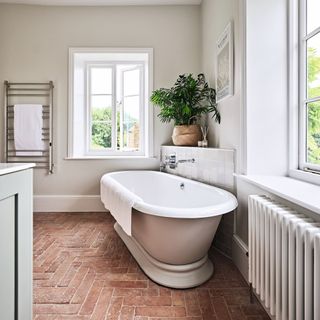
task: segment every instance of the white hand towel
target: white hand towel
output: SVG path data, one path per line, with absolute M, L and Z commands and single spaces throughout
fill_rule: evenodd
M 142 201 L 142 199 L 137 196 L 124 187 L 122 185 L 106 174 L 101 179 L 101 200 L 105 206 L 110 212 L 118 223 L 127 234 L 131 237 L 132 214 L 132 210 L 134 203 Z
M 14 139 L 16 154 L 18 156 L 41 156 L 43 152 L 21 152 L 24 150 L 44 150 L 44 144 L 42 140 L 42 126 L 43 128 L 42 109 L 43 109 L 42 105 L 34 104 L 15 104 L 14 107 Z

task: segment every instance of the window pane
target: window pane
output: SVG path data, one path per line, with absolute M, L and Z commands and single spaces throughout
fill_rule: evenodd
M 106 107 L 108 108 L 92 108 L 91 111 L 91 117 L 92 121 L 106 121 L 110 122 L 112 118 L 112 108 L 110 107 Z
M 132 97 L 125 97 L 124 100 L 124 107 L 123 105 L 124 113 L 124 117 L 125 121 L 138 121 L 139 119 L 140 104 L 140 100 L 139 96 L 134 96 Z
M 123 121 L 122 125 L 123 129 L 123 145 L 124 149 L 131 150 L 139 150 L 140 134 L 139 114 L 140 104 L 140 100 L 139 96 L 135 96 L 131 97 L 124 98 L 123 111 Z
M 101 122 L 93 121 L 92 123 L 91 142 L 90 149 L 93 150 L 97 150 L 102 149 L 111 148 L 112 144 L 112 127 L 111 123 L 105 122 Z
M 318 0 L 307 0 L 307 33 L 309 33 L 316 29 L 316 28 L 320 27 L 319 13 L 320 11 L 320 1 Z
M 91 96 L 91 108 L 110 108 L 112 105 L 112 96 L 108 95 L 99 95 L 97 96 Z
M 320 164 L 320 101 L 316 101 L 318 102 L 309 103 L 307 107 L 307 117 L 308 121 L 307 134 L 307 162 L 313 164 Z
M 140 81 L 140 70 L 138 69 L 134 69 L 136 70 L 129 71 L 125 71 L 124 74 L 124 96 L 135 95 L 139 95 Z
M 112 92 L 112 69 L 110 68 L 106 68 L 100 67 L 94 68 L 94 67 L 90 69 L 91 71 L 91 93 L 94 94 L 111 94 Z
M 307 82 L 308 94 L 308 98 L 313 98 L 319 96 L 320 96 L 320 34 L 317 34 L 317 35 L 309 39 L 307 43 L 307 73 L 308 77 Z

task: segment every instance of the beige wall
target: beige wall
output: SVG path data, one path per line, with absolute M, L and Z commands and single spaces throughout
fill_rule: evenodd
M 241 170 L 241 149 L 240 145 L 241 141 L 241 79 L 242 53 L 240 27 L 239 0 L 203 0 L 201 8 L 202 12 L 202 68 L 211 86 L 215 88 L 216 42 L 222 32 L 230 21 L 233 21 L 234 39 L 234 95 L 230 97 L 218 104 L 221 115 L 221 125 L 217 124 L 211 117 L 208 117 L 209 132 L 209 144 L 211 147 L 224 148 L 230 148 L 235 150 L 235 169 L 238 174 Z M 219 227 L 216 238 L 216 246 L 226 254 L 231 255 L 232 247 L 232 241 L 234 229 L 234 214 L 224 215 Z
M 53 80 L 55 84 L 55 109 L 54 113 L 55 123 L 55 153 L 56 173 L 48 177 L 42 170 L 35 173 L 35 195 L 82 195 L 99 194 L 99 179 L 103 173 L 118 170 L 158 168 L 159 159 L 131 160 L 65 160 L 67 152 L 67 133 L 68 47 L 78 47 L 103 46 L 112 47 L 154 47 L 154 88 L 170 86 L 180 73 L 196 73 L 200 72 L 201 50 L 201 39 L 200 6 L 106 7 L 53 7 L 10 5 L 0 5 L 0 81 L 44 81 Z M 162 124 L 158 121 L 155 110 L 154 123 L 154 143 L 155 153 L 158 157 L 160 145 L 170 141 L 171 126 Z M 1 137 L 1 147 L 3 147 L 3 137 Z M 0 100 L 4 99 L 2 90 Z
M 203 0 L 202 9 L 202 67 L 210 82 L 214 87 L 215 71 L 216 41 L 229 21 L 234 21 L 234 95 L 219 104 L 222 120 L 221 125 L 216 125 L 213 121 L 209 120 L 211 134 L 209 138 L 210 145 L 221 148 L 232 148 L 236 150 L 236 172 L 242 174 L 252 174 L 285 175 L 287 166 L 287 117 L 287 32 L 287 0 Z M 236 187 L 239 205 L 236 211 L 232 252 L 233 260 L 243 274 L 247 276 L 248 263 L 246 254 L 248 239 L 248 212 L 247 199 L 249 194 L 268 194 L 267 192 L 251 185 L 238 180 Z M 271 103 L 266 97 L 266 92 L 272 92 L 276 99 Z M 221 223 L 219 227 L 231 237 L 230 230 Z
M 218 104 L 221 115 L 221 125 L 217 124 L 214 120 L 209 117 L 209 143 L 211 147 L 228 148 L 236 149 L 236 169 L 239 173 L 240 167 L 240 124 L 241 102 L 241 90 L 240 86 L 241 82 L 241 64 L 242 60 L 239 27 L 239 0 L 203 0 L 202 5 L 202 68 L 211 86 L 215 87 L 216 42 L 222 32 L 230 21 L 233 21 L 234 25 L 234 95 Z

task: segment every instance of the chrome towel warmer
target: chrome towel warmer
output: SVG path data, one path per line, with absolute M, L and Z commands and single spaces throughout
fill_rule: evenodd
M 53 90 L 54 86 L 52 81 L 43 83 L 15 83 L 6 81 L 4 82 L 5 96 L 5 161 L 8 163 L 35 163 L 37 168 L 47 169 L 49 174 L 52 174 L 54 165 L 53 162 Z M 42 139 L 44 142 L 44 150 L 16 150 L 14 142 L 14 105 L 19 103 L 28 104 L 40 104 L 43 106 L 42 111 L 43 124 L 42 133 Z M 25 152 L 30 153 L 37 152 L 37 155 L 31 155 L 22 154 Z

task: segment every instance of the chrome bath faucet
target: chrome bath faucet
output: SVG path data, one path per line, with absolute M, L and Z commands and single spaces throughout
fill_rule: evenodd
M 170 169 L 176 169 L 179 163 L 195 163 L 195 159 L 193 158 L 189 159 L 185 159 L 177 160 L 175 152 L 174 154 L 166 155 L 165 154 L 165 158 L 164 162 L 161 162 L 160 167 L 160 171 L 164 170 L 168 165 Z

